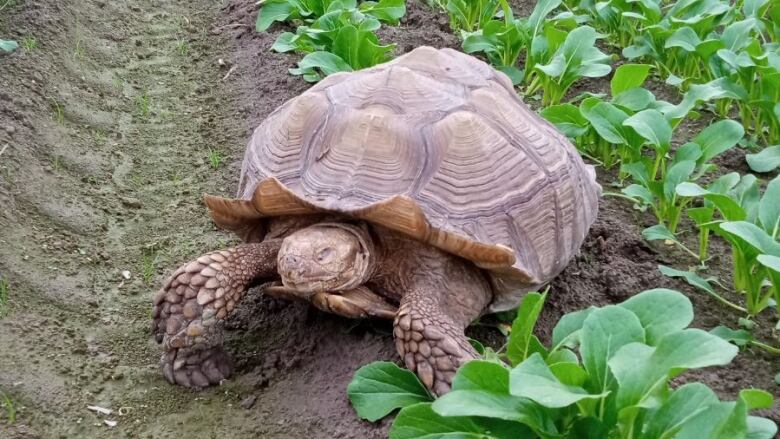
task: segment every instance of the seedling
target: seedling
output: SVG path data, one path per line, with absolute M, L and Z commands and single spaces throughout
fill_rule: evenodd
M 208 151 L 208 160 L 210 164 L 213 169 L 218 169 L 224 161 L 224 158 L 220 150 L 211 148 L 209 146 Z
M 9 395 L 4 393 L 5 392 L 0 391 L 0 402 L 4 409 L 7 424 L 11 424 L 15 423 L 16 417 L 16 410 L 15 405 L 13 401 Z
M 65 118 L 64 107 L 54 98 L 50 96 L 50 100 L 53 113 L 53 118 L 56 122 L 60 124 L 64 124 Z
M 177 52 L 182 56 L 187 56 L 189 52 L 189 45 L 187 41 L 183 39 L 180 39 L 177 44 Z
M 29 52 L 35 51 L 38 47 L 36 38 L 33 36 L 28 36 L 30 35 L 26 36 L 21 40 L 21 44 L 24 49 Z
M 0 278 L 0 319 L 6 317 L 10 313 L 9 302 L 9 284 L 7 280 L 3 278 Z
M 137 114 L 144 118 L 148 117 L 150 113 L 150 97 L 148 91 L 144 90 L 141 94 L 137 95 L 135 100 L 137 112 Z
M 51 166 L 53 171 L 57 172 L 61 170 L 62 170 L 63 166 L 62 164 L 62 160 L 60 156 L 53 156 L 51 160 Z
M 141 269 L 141 276 L 144 284 L 148 285 L 152 282 L 154 275 L 156 271 L 155 264 L 156 266 L 156 251 L 153 249 L 144 249 L 142 254 Z
M 81 38 L 77 39 L 75 47 L 73 52 L 73 56 L 74 58 L 79 60 L 83 58 L 85 54 L 85 50 L 83 46 L 83 45 Z

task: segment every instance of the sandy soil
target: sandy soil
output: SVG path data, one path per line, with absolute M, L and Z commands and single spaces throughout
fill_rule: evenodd
M 273 109 L 309 86 L 285 70 L 295 65 L 295 56 L 271 53 L 268 49 L 284 26 L 274 25 L 266 35 L 254 32 L 254 0 L 130 0 L 119 2 L 100 0 L 14 1 L 14 6 L 0 12 L 0 35 L 31 43 L 10 56 L 0 56 L 0 149 L 8 145 L 0 160 L 0 276 L 10 283 L 10 314 L 0 321 L 0 390 L 11 396 L 18 413 L 10 426 L 0 413 L 0 437 L 23 438 L 91 437 L 386 438 L 389 420 L 373 424 L 358 420 L 347 402 L 345 388 L 356 368 L 373 360 L 396 360 L 387 322 L 357 322 L 325 314 L 303 304 L 276 301 L 253 290 L 227 325 L 227 348 L 238 364 L 235 377 L 222 386 L 198 392 L 168 385 L 157 370 L 159 351 L 149 332 L 150 298 L 169 271 L 201 253 L 232 244 L 234 237 L 214 229 L 199 199 L 202 192 L 232 196 L 236 186 L 243 149 L 250 132 Z M 644 242 L 639 234 L 653 219 L 616 199 L 604 198 L 598 219 L 580 254 L 554 283 L 538 329 L 544 338 L 561 314 L 593 304 L 617 303 L 648 287 L 671 287 L 688 293 L 696 305 L 697 326 L 708 329 L 722 323 L 736 326 L 737 316 L 680 282 L 662 277 L 656 268 L 659 263 L 683 267 L 694 263 L 672 249 Z M 733 398 L 741 387 L 760 387 L 779 395 L 772 376 L 780 370 L 780 359 L 752 350 L 741 354 L 731 366 L 686 375 L 686 379 L 702 379 L 725 397 Z M 445 19 L 416 0 L 409 0 L 408 13 L 400 27 L 381 31 L 384 42 L 397 42 L 399 54 L 421 45 L 458 47 Z M 723 170 L 745 171 L 743 153 L 735 150 L 719 162 Z M 497 330 L 479 326 L 469 333 L 489 343 L 501 343 Z M 726 246 L 715 242 L 713 268 L 725 269 L 729 264 Z M 111 416 L 98 415 L 86 408 L 93 404 L 114 410 Z M 516 14 L 525 14 L 531 2 L 516 3 Z M 780 421 L 778 404 L 764 414 Z M 214 168 L 208 158 L 218 152 L 223 162 Z M 601 183 L 608 187 L 614 176 L 602 172 Z M 103 424 L 106 419 L 117 421 L 116 428 Z M 773 335 L 765 329 L 759 335 L 768 340 Z

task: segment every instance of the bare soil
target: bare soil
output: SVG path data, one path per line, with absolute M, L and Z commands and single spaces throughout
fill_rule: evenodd
M 391 421 L 369 423 L 356 419 L 344 392 L 356 368 L 373 360 L 397 360 L 387 322 L 357 322 L 322 313 L 304 304 L 276 301 L 253 290 L 227 325 L 227 348 L 237 362 L 237 374 L 222 386 L 198 392 L 169 385 L 158 371 L 159 350 L 149 334 L 150 299 L 170 270 L 199 254 L 235 243 L 234 237 L 214 229 L 199 198 L 204 193 L 232 196 L 236 187 L 244 146 L 252 130 L 276 107 L 309 86 L 286 72 L 298 58 L 268 51 L 283 25 L 274 25 L 266 35 L 254 32 L 255 2 L 251 0 L 94 0 L 16 1 L 0 13 L 0 36 L 29 43 L 13 54 L 0 57 L 0 150 L 8 146 L 0 158 L 0 276 L 10 283 L 10 314 L 0 321 L 0 390 L 10 396 L 17 410 L 15 423 L 9 424 L 0 412 L 0 438 L 144 437 L 385 438 Z M 653 219 L 616 198 L 603 198 L 598 219 L 578 256 L 554 282 L 538 330 L 545 339 L 561 314 L 588 306 L 619 302 L 644 289 L 666 287 L 684 291 L 695 302 L 696 326 L 708 329 L 720 324 L 736 325 L 738 316 L 681 282 L 663 277 L 656 268 L 659 263 L 682 268 L 695 262 L 670 247 L 643 242 L 640 233 Z M 779 393 L 772 376 L 780 370 L 779 358 L 752 349 L 740 354 L 731 366 L 687 374 L 682 378 L 702 380 L 732 400 L 740 388 L 756 387 Z M 400 27 L 383 29 L 382 41 L 398 43 L 397 55 L 420 45 L 459 47 L 445 16 L 431 11 L 420 0 L 411 0 Z M 729 248 L 715 239 L 711 267 L 728 286 Z M 735 151 L 720 161 L 721 171 L 745 172 L 743 152 Z M 480 325 L 468 333 L 491 344 L 500 343 L 499 331 Z M 87 409 L 91 404 L 114 410 L 110 416 L 99 415 Z M 615 175 L 601 172 L 600 180 L 608 191 Z M 533 2 L 517 3 L 516 14 L 528 14 Z M 765 341 L 778 343 L 769 329 L 758 332 Z M 208 158 L 217 150 L 224 161 L 214 167 Z M 780 421 L 778 404 L 763 414 Z M 774 326 L 768 318 L 760 320 L 762 329 Z M 103 422 L 107 419 L 118 423 L 113 429 Z

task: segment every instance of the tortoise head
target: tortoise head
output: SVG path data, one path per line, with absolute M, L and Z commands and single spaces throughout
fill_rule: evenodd
M 365 228 L 343 223 L 319 223 L 294 232 L 285 238 L 278 254 L 278 271 L 281 276 L 284 287 L 300 292 L 338 291 L 354 288 L 366 282 L 373 273 L 375 256 L 372 242 Z

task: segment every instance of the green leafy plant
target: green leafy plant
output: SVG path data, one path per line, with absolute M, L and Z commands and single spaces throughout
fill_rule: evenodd
M 654 152 L 653 157 L 643 157 L 637 162 L 624 164 L 623 168 L 635 182 L 622 190 L 623 194 L 633 199 L 641 206 L 649 206 L 662 226 L 674 236 L 683 210 L 690 201 L 689 197 L 680 196 L 676 189 L 682 183 L 694 181 L 715 167 L 708 162 L 713 158 L 731 148 L 743 137 L 744 131 L 739 123 L 728 120 L 719 121 L 707 127 L 689 142 L 681 146 L 674 152 L 671 162 L 666 161 L 671 146 L 672 128 L 662 114 L 656 110 L 644 110 L 623 121 L 624 125 L 631 126 L 652 148 Z
M 746 160 L 751 169 L 755 172 L 763 173 L 770 172 L 780 166 L 780 145 L 775 145 L 764 148 L 761 152 L 746 155 Z
M 595 45 L 596 40 L 602 36 L 589 26 L 581 26 L 569 32 L 563 42 L 552 55 L 548 63 L 535 65 L 534 78 L 528 87 L 528 93 L 532 93 L 538 86 L 543 89 L 542 105 L 546 106 L 559 103 L 573 83 L 583 77 L 601 77 L 610 73 L 611 69 L 609 56 L 599 50 Z
M 538 39 L 545 28 L 545 17 L 561 4 L 561 0 L 543 0 L 537 3 L 531 15 L 526 18 L 515 18 L 506 0 L 500 0 L 500 4 L 503 14 L 503 19 L 490 19 L 474 32 L 462 32 L 463 41 L 462 48 L 467 53 L 484 52 L 491 64 L 508 75 L 516 85 L 523 81 L 524 74 L 516 66 L 520 54 L 531 46 L 534 39 Z M 533 69 L 532 59 L 526 59 L 526 67 Z
M 277 21 L 282 22 L 299 20 L 307 23 L 311 23 L 330 12 L 341 10 L 354 10 L 359 8 L 360 12 L 373 17 L 380 21 L 395 25 L 405 13 L 405 0 L 380 0 L 379 2 L 369 1 L 362 2 L 358 8 L 356 0 L 265 0 L 260 2 L 261 8 L 256 19 L 256 31 L 261 32 L 266 31 L 270 25 Z
M 378 374 L 376 363 L 361 368 L 350 385 L 349 397 L 360 416 L 375 420 L 402 406 L 390 432 L 391 439 L 444 437 L 555 438 L 607 437 L 614 438 L 772 438 L 778 427 L 770 420 L 748 415 L 749 410 L 770 407 L 774 400 L 769 393 L 755 389 L 742 390 L 737 401 L 722 401 L 704 384 L 693 382 L 672 389 L 668 381 L 689 369 L 728 364 L 737 353 L 737 347 L 717 336 L 688 326 L 693 319 L 693 306 L 683 294 L 672 290 L 656 289 L 642 292 L 620 304 L 582 310 L 565 315 L 554 328 L 550 350 L 528 339 L 526 331 L 512 332 L 509 343 L 520 347 L 510 359 L 512 366 L 496 360 L 474 360 L 461 366 L 454 378 L 451 392 L 432 402 L 413 374 L 400 369 Z M 528 312 L 539 307 L 539 296 L 530 296 L 531 306 L 522 305 L 515 324 L 524 328 L 535 326 L 535 315 Z M 383 362 L 382 368 L 392 368 Z
M 484 27 L 488 22 L 494 18 L 499 10 L 502 0 L 448 0 L 446 4 L 446 10 L 449 15 L 451 27 L 457 31 L 473 32 Z

